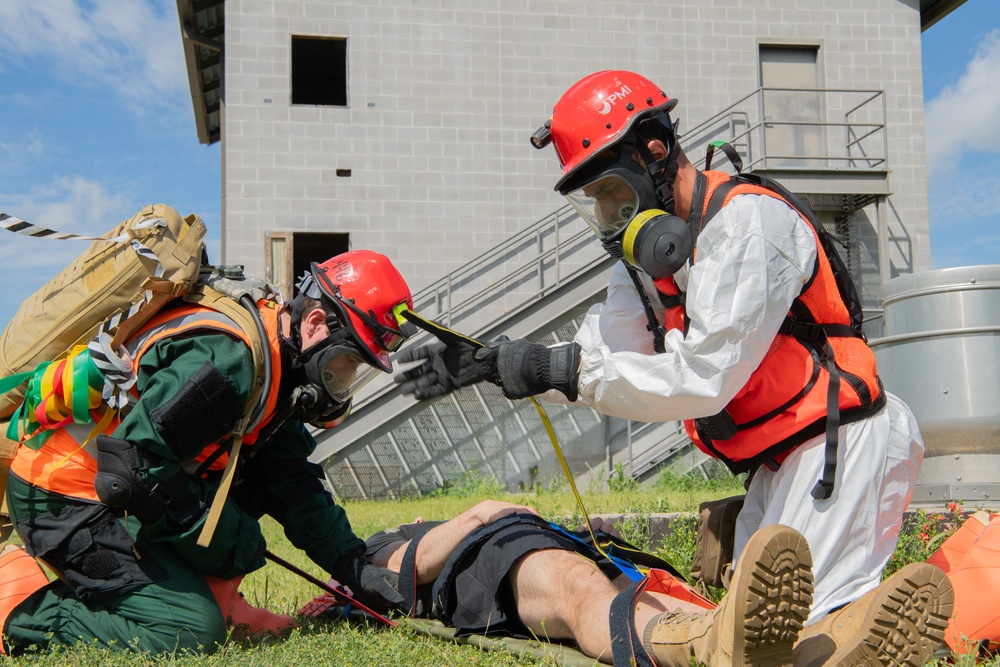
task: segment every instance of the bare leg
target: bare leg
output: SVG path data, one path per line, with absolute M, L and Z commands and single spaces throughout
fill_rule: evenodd
M 519 616 L 523 624 L 541 639 L 574 639 L 583 652 L 604 662 L 611 663 L 611 641 L 609 625 L 609 608 L 614 597 L 629 584 L 627 578 L 621 577 L 612 582 L 589 560 L 573 552 L 556 549 L 547 549 L 529 554 L 520 559 L 511 570 L 512 587 Z M 642 594 L 636 609 L 636 627 L 643 628 L 655 616 L 667 610 L 700 611 L 705 610 L 661 595 Z

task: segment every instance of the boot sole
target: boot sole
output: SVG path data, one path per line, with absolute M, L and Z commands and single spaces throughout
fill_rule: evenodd
M 729 592 L 735 604 L 737 634 L 733 644 L 733 664 L 745 667 L 779 667 L 792 665 L 792 649 L 810 612 L 813 589 L 812 556 L 805 538 L 795 530 L 781 525 L 771 525 L 758 530 L 750 539 L 740 558 L 753 558 L 746 577 L 740 579 L 739 587 Z
M 946 574 L 935 566 L 924 563 L 915 563 L 906 566 L 884 582 L 881 587 L 884 591 L 874 598 L 868 606 L 857 641 L 840 647 L 824 665 L 830 667 L 922 667 L 932 658 L 937 648 L 943 645 L 945 632 L 954 606 L 954 593 Z

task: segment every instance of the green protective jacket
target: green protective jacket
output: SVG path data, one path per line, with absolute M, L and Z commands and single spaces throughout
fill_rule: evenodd
M 204 516 L 185 530 L 168 511 L 156 521 L 144 526 L 141 536 L 153 542 L 170 544 L 182 557 L 203 573 L 226 578 L 247 573 L 262 566 L 264 542 L 258 520 L 265 512 L 280 521 L 289 540 L 326 571 L 331 572 L 342 555 L 364 544 L 353 532 L 344 510 L 338 506 L 308 464 L 307 457 L 315 450 L 316 442 L 300 420 L 290 419 L 268 440 L 243 449 L 240 479 L 235 482 L 211 542 L 207 549 L 195 544 L 205 521 Z M 150 484 L 165 482 L 192 465 L 178 460 L 174 452 L 167 446 L 149 415 L 171 398 L 206 363 L 211 363 L 228 379 L 244 405 L 250 398 L 254 373 L 253 357 L 245 344 L 224 334 L 206 334 L 160 341 L 142 355 L 137 371 L 138 402 L 112 435 L 136 445 L 149 465 L 145 474 Z M 188 489 L 208 507 L 216 491 L 214 483 L 188 475 Z
M 282 523 L 287 538 L 326 571 L 332 573 L 341 557 L 364 544 L 353 532 L 347 517 L 320 481 L 322 470 L 307 461 L 317 444 L 300 420 L 290 418 L 269 439 L 244 446 L 239 457 L 238 478 L 234 481 L 209 547 L 196 544 L 216 492 L 219 472 L 204 478 L 193 475 L 199 464 L 197 460 L 179 460 L 177 451 L 212 452 L 217 446 L 197 443 L 187 448 L 168 445 L 151 415 L 180 393 L 182 387 L 208 363 L 215 367 L 236 395 L 230 402 L 246 406 L 255 377 L 251 350 L 241 341 L 221 333 L 203 332 L 159 340 L 141 355 L 136 372 L 138 397 L 111 436 L 134 445 L 139 456 L 139 474 L 151 488 L 170 489 L 170 497 L 184 497 L 183 514 L 170 504 L 160 518 L 143 524 L 136 532 L 137 519 L 96 503 L 48 491 L 12 474 L 7 491 L 10 514 L 29 552 L 51 564 L 81 596 L 122 594 L 165 576 L 161 568 L 155 568 L 156 558 L 134 558 L 148 546 L 158 553 L 165 548 L 200 573 L 228 579 L 263 567 L 265 544 L 258 519 L 267 513 Z M 241 406 L 237 414 L 214 424 L 223 434 L 231 431 L 244 410 Z M 117 514 L 125 530 L 108 524 Z M 186 430 L 196 436 L 203 432 L 197 424 Z M 281 368 L 275 368 L 273 382 L 280 382 Z M 135 533 L 134 545 L 125 533 Z

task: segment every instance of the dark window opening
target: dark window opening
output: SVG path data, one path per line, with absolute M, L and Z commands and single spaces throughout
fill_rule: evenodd
M 348 106 L 347 86 L 347 38 L 323 38 L 292 36 L 291 55 L 291 86 L 292 104 L 338 106 Z
M 311 261 L 321 263 L 333 257 L 349 250 L 349 234 L 343 233 L 313 233 L 295 232 L 292 237 L 293 244 L 292 269 L 295 283 L 305 273 L 309 271 Z

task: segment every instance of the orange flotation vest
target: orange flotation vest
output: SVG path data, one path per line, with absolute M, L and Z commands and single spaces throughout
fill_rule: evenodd
M 723 172 L 709 171 L 701 219 L 707 224 L 733 197 L 744 194 L 764 195 L 783 201 L 796 211 L 812 231 L 819 250 L 814 274 L 795 301 L 765 357 L 744 386 L 718 415 L 684 421 L 689 437 L 703 451 L 723 461 L 734 473 L 747 472 L 763 464 L 775 469 L 793 448 L 820 434 L 827 432 L 826 470 L 813 491 L 814 498 L 829 497 L 835 479 L 837 426 L 866 418 L 882 409 L 886 399 L 876 368 L 874 354 L 860 330 L 860 317 L 855 322 L 839 286 L 832 261 L 842 276 L 848 275 L 838 256 L 828 256 L 815 215 L 783 188 L 757 175 L 743 174 L 733 177 Z M 667 308 L 666 323 L 674 328 L 684 319 L 682 298 L 679 304 Z M 673 297 L 678 291 L 671 277 L 656 282 L 658 291 Z
M 268 338 L 262 342 L 255 327 L 237 323 L 234 318 L 239 312 L 216 301 L 205 300 L 198 303 L 186 303 L 161 311 L 128 340 L 125 346 L 132 358 L 133 370 L 137 370 L 142 355 L 156 343 L 167 338 L 199 332 L 225 333 L 270 356 L 273 376 L 269 387 L 260 387 L 251 394 L 248 408 L 261 399 L 260 391 L 267 391 L 261 416 L 243 435 L 243 444 L 252 445 L 276 412 L 280 382 L 281 356 L 277 333 L 280 308 L 273 301 L 259 300 L 257 304 Z M 25 481 L 56 494 L 101 503 L 94 486 L 94 478 L 97 472 L 95 436 L 100 432 L 110 436 L 121 422 L 115 417 L 99 424 L 70 424 L 58 429 L 36 450 L 26 446 L 19 447 L 10 472 Z M 199 462 L 214 457 L 208 469 L 214 470 L 223 469 L 228 459 L 228 454 L 216 455 L 219 444 L 208 445 L 195 459 Z

